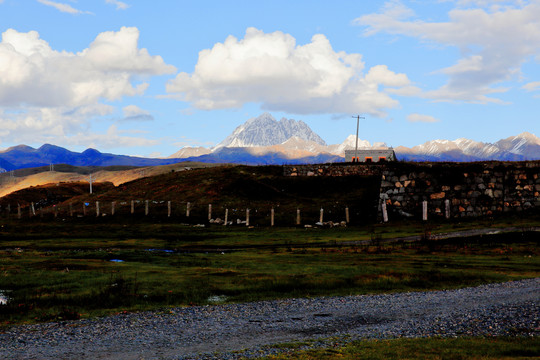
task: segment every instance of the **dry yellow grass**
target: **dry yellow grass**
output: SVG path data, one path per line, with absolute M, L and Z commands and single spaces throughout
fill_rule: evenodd
M 111 171 L 100 170 L 92 174 L 94 181 L 101 182 L 111 182 L 116 186 L 123 183 L 137 179 L 142 177 L 153 176 L 174 171 L 182 171 L 188 168 L 198 168 L 220 166 L 223 164 L 215 164 L 188 162 L 184 162 L 176 164 L 138 168 L 129 170 Z M 53 183 L 68 182 L 81 182 L 88 181 L 88 175 L 73 173 L 50 171 L 40 173 L 22 177 L 16 177 L 7 181 L 0 183 L 0 198 L 18 190 L 30 187 Z

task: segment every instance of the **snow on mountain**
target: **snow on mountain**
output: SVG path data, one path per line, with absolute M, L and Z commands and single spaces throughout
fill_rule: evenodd
M 327 145 L 321 137 L 313 132 L 307 124 L 302 121 L 298 121 L 284 118 L 277 122 L 270 113 L 264 113 L 258 117 L 250 119 L 245 123 L 239 126 L 224 140 L 215 147 L 213 151 L 223 147 L 245 147 L 268 146 L 281 144 L 294 136 L 304 140 L 313 141 L 321 145 Z
M 432 161 L 469 161 L 492 160 L 511 161 L 531 159 L 540 159 L 540 139 L 532 134 L 526 132 L 519 135 L 500 140 L 494 144 L 479 142 L 464 138 L 460 138 L 452 141 L 448 140 L 434 140 L 409 148 L 401 146 L 395 149 L 398 157 L 407 160 Z
M 513 154 L 520 155 L 527 159 L 538 158 L 538 154 L 540 153 L 540 139 L 533 134 L 526 132 L 524 132 L 516 136 L 512 136 L 498 141 L 494 144 L 500 149 L 506 151 Z
M 178 151 L 167 157 L 170 158 L 183 158 L 194 157 L 208 154 L 212 151 L 210 149 L 202 147 L 185 147 L 183 148 L 182 148 Z

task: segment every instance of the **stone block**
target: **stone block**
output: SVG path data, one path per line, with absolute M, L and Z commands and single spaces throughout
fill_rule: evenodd
M 408 178 L 406 175 L 401 175 L 403 176 L 400 176 L 399 181 L 401 182 L 403 182 L 409 179 Z
M 441 188 L 442 191 L 445 192 L 449 191 L 450 190 L 450 186 L 443 185 Z
M 482 183 L 480 184 L 478 184 L 477 188 L 480 190 L 485 190 L 486 188 L 486 186 Z
M 445 192 L 442 192 L 438 193 L 434 193 L 430 195 L 430 198 L 433 199 L 441 199 L 445 198 Z

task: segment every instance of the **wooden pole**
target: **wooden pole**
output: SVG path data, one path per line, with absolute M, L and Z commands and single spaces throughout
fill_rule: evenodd
M 100 216 L 100 212 L 99 201 L 96 201 L 96 217 L 99 217 Z
M 349 209 L 347 206 L 345 209 L 345 213 L 346 223 L 349 223 L 350 221 Z
M 131 200 L 131 214 L 134 214 L 135 210 L 135 204 L 134 200 Z
M 300 225 L 301 221 L 300 209 L 297 208 L 296 221 L 296 225 Z
M 249 226 L 250 216 L 250 209 L 248 209 L 250 208 L 246 209 L 246 226 Z
M 274 224 L 274 217 L 275 213 L 274 208 L 271 208 L 271 225 L 273 228 Z
M 186 209 L 186 217 L 190 217 L 190 209 L 191 205 L 190 202 L 187 202 Z
M 145 200 L 145 215 L 146 217 L 149 213 L 149 200 Z
M 228 223 L 228 209 L 225 209 L 225 214 L 224 223 L 225 227 Z
M 427 211 L 427 201 L 423 201 L 422 204 L 422 219 L 423 221 L 427 221 L 428 216 Z
M 383 219 L 384 222 L 388 222 L 388 216 L 387 211 L 386 202 L 384 199 L 381 204 L 381 207 Z
M 171 201 L 168 201 L 167 203 L 168 211 L 168 215 L 166 216 L 171 217 Z

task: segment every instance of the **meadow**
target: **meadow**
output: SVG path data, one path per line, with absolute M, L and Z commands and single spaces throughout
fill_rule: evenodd
M 239 226 L 229 227 L 212 225 L 201 228 L 169 222 L 156 222 L 143 219 L 59 219 L 47 222 L 36 219 L 3 222 L 0 233 L 0 289 L 8 304 L 0 305 L 1 326 L 24 323 L 83 318 L 129 311 L 157 310 L 175 306 L 186 306 L 282 298 L 385 293 L 390 292 L 447 289 L 540 276 L 538 233 L 525 231 L 510 234 L 435 241 L 427 239 L 416 242 L 385 242 L 394 237 L 426 233 L 427 226 L 421 223 L 383 224 L 343 228 L 263 227 L 248 228 Z M 443 232 L 495 225 L 476 222 L 430 225 L 428 231 Z M 524 229 L 537 222 L 533 219 L 520 221 Z M 508 219 L 508 224 L 516 225 L 516 220 Z

